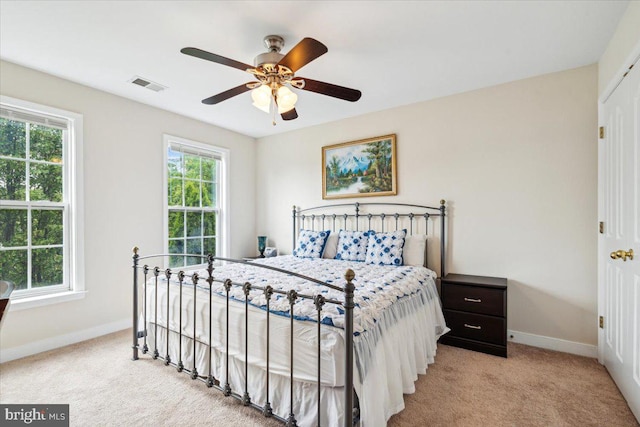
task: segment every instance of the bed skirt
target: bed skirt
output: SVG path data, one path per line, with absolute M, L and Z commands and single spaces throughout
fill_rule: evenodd
M 354 387 L 359 399 L 360 411 L 360 426 L 365 427 L 385 426 L 389 417 L 405 408 L 403 395 L 415 392 L 415 382 L 420 374 L 426 373 L 428 365 L 434 362 L 438 338 L 448 331 L 444 321 L 437 294 L 421 292 L 397 301 L 377 323 L 376 328 L 354 337 Z M 296 379 L 294 383 L 294 408 L 299 426 L 315 426 L 318 392 L 316 382 Z M 323 380 L 320 393 L 322 426 L 344 425 L 344 389 L 342 385 L 326 384 Z M 284 418 L 290 413 L 290 380 L 288 374 L 288 360 L 281 360 L 284 375 L 272 372 L 269 377 L 269 392 L 273 413 Z M 248 390 L 252 402 L 262 406 L 266 401 L 266 371 L 261 360 L 248 365 Z M 178 354 L 180 334 L 172 329 L 169 333 L 169 355 L 172 361 L 182 360 L 186 369 L 191 369 L 193 365 L 193 342 L 190 334 L 182 333 L 182 357 Z M 239 393 L 245 387 L 245 367 L 243 351 L 229 356 L 229 381 L 232 391 Z M 226 370 L 224 353 L 213 346 L 211 350 L 211 370 L 214 377 L 224 384 Z M 209 372 L 208 347 L 199 337 L 196 343 L 196 369 L 201 375 Z M 166 352 L 166 322 L 158 320 L 157 329 L 157 349 L 163 357 Z M 156 325 L 150 321 L 147 325 L 148 341 L 154 350 Z M 339 339 L 343 339 L 343 329 L 330 328 Z M 302 373 L 295 378 L 305 378 Z M 309 371 L 308 376 L 312 377 L 314 373 Z M 343 355 L 336 355 L 342 360 Z

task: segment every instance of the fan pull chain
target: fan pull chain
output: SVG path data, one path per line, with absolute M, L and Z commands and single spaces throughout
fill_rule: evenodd
M 276 126 L 276 118 L 277 105 L 274 96 L 272 96 L 272 109 L 271 107 L 272 115 L 272 125 L 275 126 Z

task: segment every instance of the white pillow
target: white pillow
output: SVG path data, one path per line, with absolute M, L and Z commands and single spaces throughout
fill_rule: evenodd
M 405 239 L 405 245 L 403 251 L 403 257 L 404 265 L 415 266 L 424 266 L 425 262 L 425 254 L 427 237 L 425 234 L 407 236 Z
M 332 232 L 329 236 L 325 244 L 324 252 L 322 257 L 326 259 L 334 259 L 337 253 L 338 242 L 339 240 L 339 233 Z

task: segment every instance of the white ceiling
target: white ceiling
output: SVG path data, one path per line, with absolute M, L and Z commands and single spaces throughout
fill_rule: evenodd
M 265 136 L 551 72 L 573 68 L 597 62 L 604 51 L 629 1 L 318 1 L 271 1 L 249 2 L 192 1 L 1 1 L 0 6 L 0 58 L 254 137 Z M 271 117 L 253 107 L 248 92 L 214 106 L 203 105 L 200 100 L 251 80 L 251 76 L 239 70 L 180 54 L 181 47 L 193 46 L 252 65 L 254 56 L 265 51 L 263 37 L 271 33 L 285 37 L 284 54 L 304 37 L 313 37 L 328 46 L 328 53 L 301 69 L 297 75 L 362 90 L 361 100 L 353 103 L 299 90 L 298 119 L 271 126 Z M 135 74 L 169 87 L 158 94 L 128 82 Z

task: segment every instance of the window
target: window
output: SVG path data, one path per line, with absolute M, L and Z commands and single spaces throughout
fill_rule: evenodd
M 166 207 L 165 217 L 166 249 L 169 254 L 193 254 L 227 256 L 226 244 L 225 210 L 226 202 L 226 164 L 228 160 L 228 150 L 223 149 L 175 137 L 165 135 L 165 183 Z M 204 259 L 177 255 L 169 257 L 169 267 L 178 268 L 202 264 Z
M 82 120 L 81 115 L 2 96 L 0 102 L 0 279 L 12 281 L 16 287 L 12 297 L 17 299 L 55 293 L 84 290 L 80 277 L 79 256 L 80 240 L 75 230 L 80 220 L 77 180 L 79 169 L 76 161 L 80 144 Z

